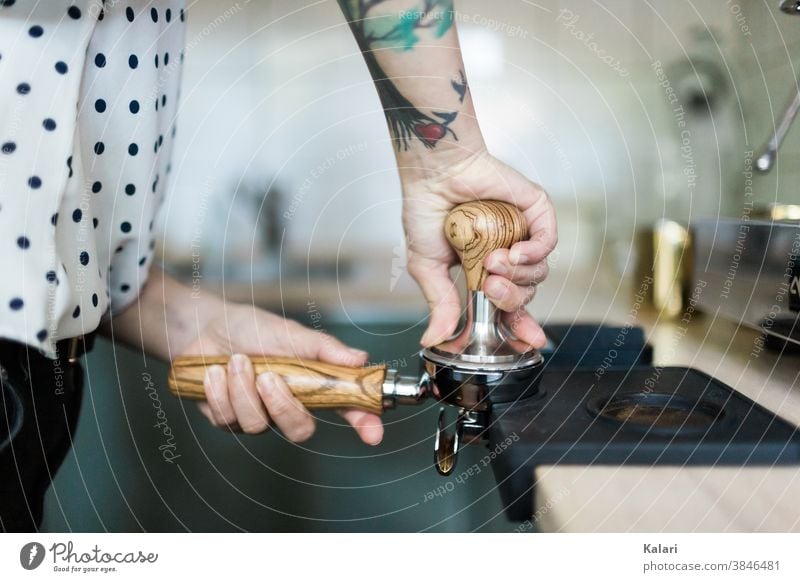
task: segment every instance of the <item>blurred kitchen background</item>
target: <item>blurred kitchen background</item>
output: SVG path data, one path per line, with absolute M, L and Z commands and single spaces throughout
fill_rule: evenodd
M 778 0 L 604 1 L 456 0 L 458 26 L 470 88 L 490 151 L 548 189 L 558 210 L 560 241 L 548 280 L 530 308 L 543 321 L 569 322 L 584 317 L 613 322 L 614 315 L 588 307 L 593 293 L 628 296 L 636 263 L 636 234 L 665 218 L 685 224 L 700 218 L 740 217 L 751 209 L 799 203 L 800 127 L 790 130 L 770 174 L 751 173 L 753 161 L 797 87 L 800 19 L 778 11 Z M 172 194 L 162 211 L 160 257 L 166 266 L 202 292 L 221 292 L 231 300 L 251 302 L 326 330 L 370 351 L 375 359 L 397 359 L 411 368 L 427 310 L 417 287 L 405 271 L 400 185 L 381 107 L 357 48 L 334 0 L 197 0 L 190 2 L 181 111 L 172 170 Z M 326 424 L 303 452 L 274 436 L 236 437 L 210 429 L 191 406 L 173 401 L 165 391 L 165 366 L 102 342 L 96 352 L 75 457 L 71 457 L 50 500 L 49 527 L 80 529 L 487 530 L 510 531 L 515 526 L 504 521 L 488 470 L 453 492 L 426 503 L 423 496 L 443 483 L 430 466 L 435 407 L 390 413 L 387 440 L 375 451 L 365 451 L 344 428 Z M 163 462 L 143 374 L 152 376 L 180 445 L 181 467 Z M 59 503 L 59 493 L 83 502 Z

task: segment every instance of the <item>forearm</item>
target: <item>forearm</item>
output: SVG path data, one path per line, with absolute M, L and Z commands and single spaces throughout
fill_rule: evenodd
M 169 276 L 161 268 L 153 266 L 136 302 L 122 312 L 114 316 L 102 326 L 101 333 L 114 337 L 115 341 L 120 341 L 163 360 L 168 361 L 196 339 L 205 326 L 209 315 L 218 312 L 223 300 L 213 295 L 205 294 L 199 297 L 193 296 L 192 290 Z
M 385 112 L 401 175 L 414 177 L 433 174 L 454 163 L 484 151 L 485 145 L 475 115 L 472 99 L 468 87 L 455 25 L 452 0 L 338 0 L 363 54 L 374 81 Z

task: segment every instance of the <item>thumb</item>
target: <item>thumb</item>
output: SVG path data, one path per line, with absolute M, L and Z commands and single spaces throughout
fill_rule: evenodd
M 419 285 L 427 302 L 430 312 L 430 316 L 427 328 L 420 341 L 423 347 L 436 345 L 451 337 L 455 331 L 461 315 L 461 304 L 457 289 L 449 274 L 448 266 L 444 263 L 425 260 L 409 263 L 409 272 Z

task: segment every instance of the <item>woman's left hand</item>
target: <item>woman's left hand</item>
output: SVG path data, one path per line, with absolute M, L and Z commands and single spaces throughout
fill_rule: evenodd
M 200 410 L 214 426 L 254 434 L 262 432 L 272 425 L 277 426 L 290 441 L 300 442 L 310 438 L 315 428 L 314 417 L 293 395 L 280 375 L 265 373 L 256 378 L 251 362 L 246 355 L 285 356 L 316 360 L 334 364 L 356 367 L 366 364 L 367 356 L 366 352 L 348 347 L 333 337 L 255 307 L 219 302 L 218 313 L 210 315 L 198 339 L 182 350 L 182 355 L 212 356 L 233 354 L 227 367 L 209 366 L 204 382 L 207 402 L 199 404 Z M 383 438 L 383 426 L 379 416 L 361 410 L 349 409 L 339 412 L 353 427 L 363 442 L 372 445 L 378 444 Z

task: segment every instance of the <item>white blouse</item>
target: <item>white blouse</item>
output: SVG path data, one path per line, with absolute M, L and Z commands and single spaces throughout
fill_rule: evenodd
M 146 279 L 154 249 L 153 220 L 165 194 L 174 134 L 184 37 L 183 0 L 0 0 L 0 337 L 33 345 L 54 358 L 56 341 L 94 331 L 108 312 L 117 312 L 132 302 Z

